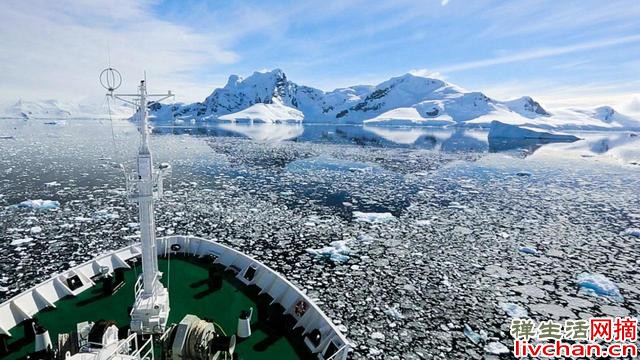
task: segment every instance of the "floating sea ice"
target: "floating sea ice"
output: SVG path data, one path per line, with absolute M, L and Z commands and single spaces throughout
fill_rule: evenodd
M 45 188 L 46 187 L 56 187 L 62 185 L 59 182 L 55 181 L 51 182 L 44 183 Z
M 447 288 L 451 288 L 452 285 L 449 280 L 447 275 L 446 274 L 444 275 L 443 276 L 442 284 L 446 286 Z
M 42 228 L 39 226 L 35 226 L 30 228 L 30 233 L 32 234 L 36 234 L 42 232 Z
M 22 239 L 18 239 L 14 240 L 9 244 L 15 246 L 16 246 L 29 242 L 33 240 L 33 238 L 27 237 L 26 237 Z
M 470 339 L 469 340 L 475 344 L 479 343 L 483 340 L 481 335 L 473 330 L 469 325 L 465 324 L 464 327 L 463 332 L 466 337 Z
M 620 302 L 624 301 L 623 297 L 620 293 L 618 286 L 612 281 L 602 274 L 595 274 L 583 273 L 577 276 L 577 280 L 582 292 L 592 296 L 600 296 L 608 298 L 612 300 Z
M 632 236 L 640 238 L 640 228 L 630 228 L 625 230 L 619 235 L 626 236 Z
M 392 214 L 388 212 L 380 213 L 370 213 L 355 211 L 353 214 L 355 220 L 357 221 L 373 223 L 381 223 L 391 221 L 396 219 Z
M 508 316 L 515 318 L 524 318 L 528 317 L 528 313 L 526 309 L 523 307 L 517 304 L 513 303 L 501 303 L 499 304 L 500 308 L 504 310 Z
M 311 254 L 315 256 L 320 257 L 327 259 L 336 263 L 340 263 L 345 262 L 349 259 L 349 255 L 352 251 L 346 246 L 346 241 L 342 240 L 343 241 L 337 241 L 331 242 L 329 246 L 318 249 L 312 249 L 310 248 L 306 249 L 307 253 Z
M 361 234 L 357 236 L 357 240 L 363 244 L 370 244 L 376 241 L 376 239 L 370 235 L 366 234 Z
M 404 316 L 399 309 L 399 304 L 394 304 L 394 305 L 390 307 L 386 305 L 385 304 L 385 308 L 384 313 L 394 319 L 399 320 L 404 319 Z
M 527 246 L 523 246 L 518 249 L 521 253 L 530 254 L 534 255 L 538 253 L 538 252 L 535 248 Z
M 119 214 L 111 212 L 105 209 L 97 211 L 93 214 L 93 218 L 97 220 L 110 220 L 117 219 L 119 218 Z
M 506 346 L 499 342 L 491 342 L 485 346 L 485 351 L 490 354 L 496 355 L 505 354 L 509 353 L 510 351 Z
M 18 204 L 12 205 L 12 207 L 19 208 L 29 208 L 42 210 L 49 209 L 58 209 L 61 204 L 57 201 L 37 199 L 35 200 L 27 200 L 22 202 Z
M 431 225 L 431 220 L 417 220 L 416 223 L 416 225 L 421 226 L 427 226 Z

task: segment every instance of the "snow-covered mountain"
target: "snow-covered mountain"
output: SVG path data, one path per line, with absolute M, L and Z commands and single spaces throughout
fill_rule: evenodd
M 291 82 L 282 70 L 277 69 L 266 72 L 256 72 L 245 79 L 235 75 L 230 76 L 226 85 L 213 91 L 203 102 L 177 105 L 156 105 L 151 113 L 159 119 L 182 118 L 207 120 L 211 119 L 232 121 L 247 120 L 267 122 L 278 122 L 301 120 L 308 123 L 312 122 L 381 124 L 442 126 L 453 125 L 488 127 L 493 120 L 515 125 L 525 125 L 551 129 L 605 129 L 640 128 L 640 121 L 621 114 L 609 107 L 601 107 L 594 109 L 568 109 L 549 111 L 531 97 L 526 96 L 506 101 L 493 99 L 480 92 L 472 92 L 442 80 L 411 73 L 392 78 L 375 86 L 361 85 L 338 89 L 328 92 Z
M 106 105 L 87 102 L 78 103 L 66 102 L 55 100 L 47 100 L 33 101 L 19 100 L 0 111 L 0 117 L 11 118 L 36 119 L 61 119 L 84 118 L 107 118 L 108 116 Z M 117 117 L 126 117 L 130 116 L 130 111 L 122 107 L 112 106 L 112 116 Z
M 312 87 L 297 84 L 288 79 L 282 70 L 277 69 L 272 71 L 256 72 L 244 79 L 232 74 L 224 87 L 215 89 L 204 101 L 191 104 L 150 104 L 151 115 L 157 120 L 215 120 L 235 122 L 246 120 L 254 122 L 264 122 L 347 123 L 351 124 L 488 127 L 495 120 L 507 124 L 547 129 L 640 129 L 640 120 L 620 113 L 608 106 L 586 109 L 548 109 L 530 97 L 525 96 L 511 100 L 503 101 L 491 98 L 481 92 L 469 91 L 443 80 L 413 73 L 392 78 L 377 85 L 358 85 L 326 92 Z M 85 105 L 75 105 L 52 100 L 34 102 L 20 101 L 9 107 L 0 116 L 31 118 L 61 118 L 106 117 L 107 113 L 105 106 Z M 113 109 L 117 117 L 129 114 Z

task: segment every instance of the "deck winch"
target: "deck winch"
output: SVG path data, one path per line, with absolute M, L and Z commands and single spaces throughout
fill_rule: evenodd
M 231 356 L 235 350 L 236 340 L 235 335 L 227 336 L 224 334 L 222 328 L 211 322 L 203 320 L 196 316 L 190 314 L 185 316 L 179 324 L 171 326 L 161 338 L 163 345 L 163 359 L 174 360 L 213 360 L 222 359 L 221 356 L 227 354 Z

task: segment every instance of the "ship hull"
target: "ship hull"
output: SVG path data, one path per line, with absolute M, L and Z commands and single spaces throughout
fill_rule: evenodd
M 238 343 L 237 352 L 247 359 L 346 359 L 350 348 L 346 338 L 316 304 L 294 285 L 275 271 L 250 256 L 224 245 L 202 238 L 183 236 L 157 238 L 156 246 L 163 275 L 163 283 L 169 290 L 171 301 L 170 322 L 177 323 L 187 313 L 214 320 L 229 333 L 235 333 L 239 311 L 254 307 L 254 314 L 250 325 L 255 328 L 251 337 Z M 8 359 L 18 359 L 33 350 L 33 345 L 25 336 L 22 324 L 34 318 L 50 330 L 54 344 L 57 334 L 74 330 L 77 322 L 104 319 L 114 320 L 125 329 L 130 319 L 128 308 L 133 302 L 134 287 L 139 270 L 140 246 L 136 244 L 100 256 L 52 277 L 0 305 L 0 333 L 8 344 Z M 123 285 L 104 280 L 117 272 L 123 273 Z

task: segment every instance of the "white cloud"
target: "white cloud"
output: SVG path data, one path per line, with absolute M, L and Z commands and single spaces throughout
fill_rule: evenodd
M 640 42 L 640 35 L 631 35 L 627 36 L 606 39 L 582 43 L 559 47 L 552 47 L 533 50 L 512 54 L 479 60 L 449 65 L 438 69 L 439 72 L 449 73 L 474 69 L 503 64 L 552 57 L 582 51 L 607 47 L 631 43 Z
M 445 80 L 445 78 L 440 72 L 436 72 L 430 71 L 426 69 L 413 69 L 409 71 L 410 74 L 418 76 L 427 77 L 435 79 Z
M 449 2 L 451 0 L 442 0 L 441 2 L 441 6 L 446 6 Z
M 549 79 L 535 79 L 524 82 L 516 81 L 504 82 L 483 87 L 482 91 L 491 97 L 502 100 L 511 99 L 525 95 L 531 96 L 545 107 L 549 109 L 571 107 L 590 107 L 604 105 L 609 105 L 622 112 L 632 113 L 632 100 L 638 95 L 637 90 L 640 86 L 640 81 L 614 81 L 607 83 L 586 82 L 581 84 L 563 84 L 557 80 Z
M 0 69 L 0 96 L 3 100 L 22 98 L 54 98 L 78 101 L 83 96 L 100 96 L 103 91 L 99 84 L 97 77 L 101 69 L 107 66 L 109 51 L 112 66 L 118 68 L 124 76 L 124 88 L 133 89 L 146 70 L 151 88 L 162 92 L 171 87 L 178 93 L 178 99 L 193 100 L 203 98 L 210 89 L 200 85 L 207 80 L 194 77 L 199 68 L 231 63 L 238 59 L 238 55 L 218 44 L 215 37 L 153 17 L 147 1 L 117 1 L 97 2 L 77 0 L 62 1 L 16 1 L 3 4 L 3 10 L 0 14 Z

